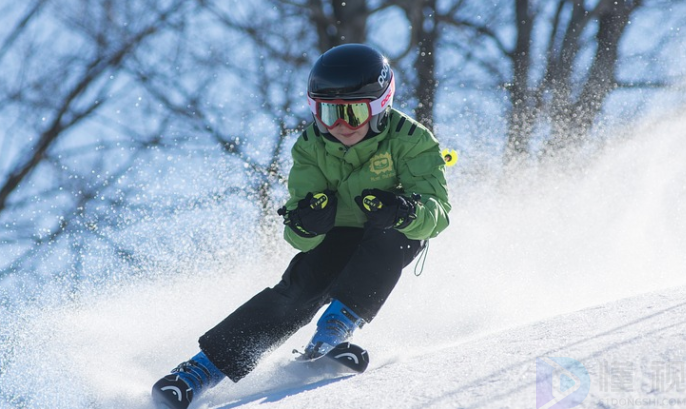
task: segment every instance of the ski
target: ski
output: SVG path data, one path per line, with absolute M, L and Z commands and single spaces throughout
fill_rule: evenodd
M 369 355 L 367 351 L 358 345 L 347 342 L 338 345 L 326 354 L 322 356 L 313 359 L 308 357 L 304 354 L 294 349 L 294 353 L 300 354 L 295 361 L 306 363 L 313 367 L 328 367 L 336 372 L 344 373 L 359 374 L 364 372 L 367 368 L 369 364 Z

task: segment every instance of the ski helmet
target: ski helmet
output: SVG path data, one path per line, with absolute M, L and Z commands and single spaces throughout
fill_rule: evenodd
M 345 44 L 333 48 L 321 55 L 315 63 L 310 73 L 308 84 L 308 103 L 320 132 L 326 133 L 340 121 L 355 129 L 369 122 L 371 130 L 375 133 L 381 133 L 386 127 L 392 104 L 395 90 L 394 74 L 386 58 L 376 50 L 363 44 Z M 347 101 L 356 101 L 351 106 Z

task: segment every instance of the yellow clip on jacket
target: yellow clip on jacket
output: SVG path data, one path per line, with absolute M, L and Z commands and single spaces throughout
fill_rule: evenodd
M 376 188 L 410 196 L 415 193 L 421 195 L 421 203 L 416 207 L 417 218 L 405 228 L 399 230 L 410 239 L 423 240 L 435 237 L 448 226 L 450 207 L 445 177 L 445 164 L 437 141 L 430 131 L 408 116 L 394 109 L 391 113 L 388 125 L 383 133 L 349 147 L 321 135 L 311 123 L 292 147 L 293 166 L 289 174 L 288 185 L 290 197 L 285 207 L 292 211 L 308 192 L 317 193 L 328 189 L 336 192 L 338 200 L 335 226 L 362 227 L 367 220 L 353 199 L 360 195 L 363 189 Z M 297 235 L 287 226 L 284 235 L 287 241 L 298 250 L 307 252 L 322 242 L 324 235 L 306 238 Z

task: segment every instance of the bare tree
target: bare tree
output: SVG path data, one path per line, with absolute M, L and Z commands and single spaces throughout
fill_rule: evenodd
M 542 120 L 550 124 L 550 136 L 546 142 L 543 155 L 552 155 L 574 145 L 578 146 L 585 140 L 608 94 L 617 87 L 616 70 L 619 56 L 618 48 L 631 14 L 643 4 L 641 0 L 617 2 L 609 0 L 601 0 L 591 7 L 582 1 L 559 1 L 553 17 L 545 55 L 545 72 L 537 84 L 533 84 L 530 77 L 534 43 L 532 35 L 535 20 L 542 17 L 542 10 L 533 8 L 529 0 L 516 0 L 517 39 L 516 46 L 509 55 L 513 65 L 513 79 L 509 88 L 512 98 L 512 109 L 509 116 L 508 149 L 510 156 L 526 153 L 536 125 Z M 584 67 L 586 74 L 582 80 L 573 69 L 578 66 L 581 52 L 588 46 L 589 36 L 593 38 L 596 51 L 592 59 Z
M 2 53 L 4 72 L 0 93 L 7 101 L 1 114 L 5 118 L 17 118 L 2 136 L 2 173 L 0 177 L 0 218 L 5 224 L 0 240 L 12 248 L 13 257 L 6 257 L 0 267 L 0 274 L 25 269 L 40 271 L 39 264 L 46 260 L 35 256 L 51 246 L 53 252 L 60 237 L 91 234 L 98 239 L 103 223 L 92 223 L 92 219 L 107 220 L 106 214 L 124 203 L 122 192 L 106 193 L 126 171 L 126 163 L 134 160 L 135 155 L 128 155 L 118 166 L 109 167 L 105 156 L 111 147 L 105 135 L 79 136 L 94 118 L 114 101 L 122 97 L 122 87 L 126 87 L 126 79 L 117 75 L 142 44 L 175 24 L 189 9 L 180 2 L 163 2 L 127 3 L 117 7 L 108 2 L 62 2 L 58 5 L 47 0 L 34 2 L 23 14 L 16 27 L 3 41 Z M 119 146 L 131 145 L 140 148 L 156 143 L 154 137 L 142 137 Z M 22 214 L 45 214 L 37 218 L 21 218 Z M 74 249 L 83 238 L 65 245 Z M 52 27 L 48 33 L 44 27 Z
M 222 2 L 208 0 L 197 2 L 214 24 L 212 29 L 218 32 L 212 52 L 203 56 L 189 48 L 184 49 L 187 71 L 183 75 L 192 75 L 201 67 L 206 82 L 189 89 L 178 80 L 178 73 L 160 73 L 152 64 L 142 64 L 137 74 L 141 83 L 168 111 L 180 118 L 197 133 L 208 135 L 213 143 L 245 169 L 245 181 L 226 190 L 227 195 L 239 193 L 259 206 L 262 221 L 272 219 L 281 200 L 286 178 L 283 168 L 288 155 L 288 144 L 303 126 L 307 113 L 302 92 L 311 58 L 307 52 L 315 38 L 303 23 L 299 7 L 281 2 L 273 2 L 271 9 L 275 15 L 264 16 L 264 5 L 245 5 L 239 12 Z M 235 81 L 241 84 L 235 91 L 224 90 L 216 94 L 217 78 L 226 81 Z M 274 227 L 267 222 L 264 234 Z M 279 21 L 278 25 L 273 24 L 275 16 Z M 226 119 L 228 109 L 230 117 Z
M 460 78 L 460 85 L 482 93 L 492 93 L 492 101 L 506 101 L 506 163 L 517 163 L 532 157 L 550 157 L 585 144 L 600 125 L 605 103 L 611 94 L 626 87 L 667 87 L 670 82 L 657 79 L 645 81 L 635 77 L 630 81 L 619 78 L 618 71 L 628 61 L 627 44 L 622 52 L 623 40 L 631 30 L 630 19 L 651 12 L 659 12 L 667 19 L 674 4 L 657 0 L 599 0 L 590 2 L 578 0 L 557 0 L 553 2 L 529 0 L 509 0 L 498 2 L 496 7 L 467 0 L 456 1 L 438 16 L 441 23 L 449 29 L 441 33 L 441 50 L 453 48 L 458 57 L 450 69 Z M 663 49 L 669 30 L 663 29 L 661 39 L 656 39 L 656 49 Z M 534 140 L 543 142 L 534 146 Z
M 436 0 L 405 1 L 387 2 L 391 4 L 395 3 L 403 9 L 409 22 L 410 30 L 410 41 L 404 54 L 413 54 L 413 68 L 416 81 L 413 85 L 417 101 L 417 106 L 414 112 L 417 119 L 429 129 L 433 129 L 433 121 L 434 103 L 438 81 L 436 69 L 436 60 L 437 44 L 439 40 L 439 17 L 437 13 Z

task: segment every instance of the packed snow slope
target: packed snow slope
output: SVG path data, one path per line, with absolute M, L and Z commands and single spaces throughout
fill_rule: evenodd
M 411 265 L 379 316 L 354 337 L 371 352 L 371 368 L 361 376 L 329 379 L 290 362 L 292 348 L 300 348 L 309 339 L 314 325 L 305 327 L 261 363 L 258 369 L 237 385 L 226 381 L 197 401 L 194 408 L 428 408 L 494 408 L 583 407 L 603 408 L 629 406 L 686 407 L 685 335 L 686 317 L 686 124 L 679 118 L 646 125 L 632 138 L 614 143 L 581 166 L 564 172 L 539 169 L 507 180 L 483 178 L 472 184 L 451 175 L 452 226 L 432 242 L 422 276 L 414 277 Z M 101 408 L 150 409 L 149 389 L 156 379 L 197 351 L 197 338 L 259 290 L 276 283 L 294 252 L 279 240 L 267 254 L 257 246 L 242 257 L 223 257 L 219 252 L 201 268 L 175 265 L 180 274 L 155 274 L 155 266 L 139 277 L 80 292 L 76 299 L 34 304 L 0 317 L 0 408 Z M 548 380 L 539 376 L 561 359 L 580 364 L 572 370 L 552 372 Z M 458 166 L 470 167 L 468 156 Z M 171 223 L 169 237 L 176 237 Z

